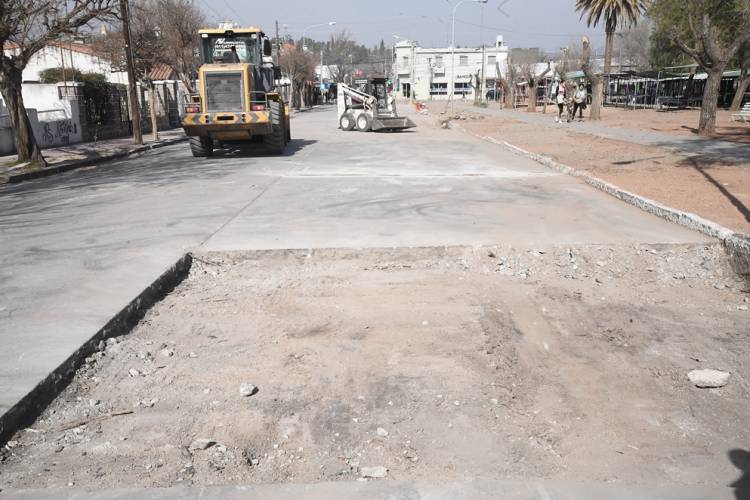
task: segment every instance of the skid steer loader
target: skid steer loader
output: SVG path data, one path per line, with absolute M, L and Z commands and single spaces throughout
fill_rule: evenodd
M 398 117 L 395 101 L 387 95 L 385 82 L 385 78 L 377 78 L 369 81 L 363 90 L 342 84 L 338 84 L 337 105 L 337 114 L 339 128 L 345 131 L 350 131 L 356 129 L 363 132 L 374 131 L 396 131 L 416 127 L 415 123 L 407 117 Z
M 189 138 L 192 154 L 197 157 L 212 156 L 215 141 L 220 143 L 262 141 L 269 151 L 276 154 L 283 153 L 287 144 L 291 139 L 289 110 L 276 85 L 281 76 L 280 69 L 272 63 L 270 41 L 259 28 L 236 28 L 232 26 L 222 26 L 218 29 L 200 29 L 202 65 L 199 70 L 197 86 L 199 92 L 184 96 L 181 111 L 182 126 Z

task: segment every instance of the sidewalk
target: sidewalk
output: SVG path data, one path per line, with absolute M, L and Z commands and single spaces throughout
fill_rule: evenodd
M 44 149 L 43 154 L 48 163 L 47 167 L 43 169 L 30 169 L 24 165 L 17 164 L 17 155 L 0 156 L 0 184 L 19 182 L 25 180 L 52 175 L 89 165 L 98 160 L 106 160 L 123 157 L 132 154 L 173 144 L 187 139 L 182 128 L 159 131 L 159 140 L 154 143 L 151 139 L 151 134 L 144 134 L 144 145 L 134 145 L 131 136 L 94 142 L 80 143 L 60 147 Z
M 566 123 L 562 125 L 572 131 L 589 134 L 608 139 L 630 142 L 637 144 L 665 148 L 686 155 L 713 156 L 721 158 L 726 161 L 741 162 L 750 162 L 750 147 L 746 144 L 725 141 L 697 136 L 680 136 L 673 134 L 620 127 L 610 127 L 605 119 L 597 122 L 590 121 Z M 494 107 L 483 108 L 463 103 L 456 103 L 454 109 L 460 112 L 471 112 L 484 115 L 521 121 L 529 124 L 543 126 L 551 128 L 561 128 L 560 124 L 555 123 L 554 118 L 556 114 L 554 109 L 550 107 L 547 114 L 525 112 L 525 108 L 520 111 L 514 110 L 504 110 Z

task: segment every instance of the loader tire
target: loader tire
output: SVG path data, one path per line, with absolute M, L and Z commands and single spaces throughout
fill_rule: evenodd
M 349 131 L 353 130 L 356 125 L 353 115 L 350 113 L 344 113 L 340 118 L 340 128 L 345 131 Z
M 270 111 L 271 133 L 264 137 L 264 144 L 270 153 L 275 154 L 282 154 L 285 149 L 287 133 L 286 131 L 283 105 L 277 101 L 270 101 L 269 105 Z
M 194 157 L 208 157 L 212 156 L 213 152 L 213 141 L 208 137 L 204 137 L 191 136 L 189 139 L 190 148 L 192 153 Z
M 357 118 L 356 125 L 357 129 L 361 132 L 366 132 L 370 131 L 372 125 L 372 121 L 369 115 L 362 113 Z

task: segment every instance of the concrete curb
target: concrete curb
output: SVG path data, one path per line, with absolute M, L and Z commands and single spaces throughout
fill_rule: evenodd
M 93 165 L 100 162 L 104 162 L 122 158 L 148 151 L 153 149 L 157 149 L 182 142 L 187 141 L 187 136 L 155 143 L 143 145 L 128 151 L 119 152 L 91 159 L 75 160 L 48 167 L 40 170 L 4 176 L 0 174 L 0 185 L 5 184 L 13 184 L 28 180 L 36 179 L 54 175 Z
M 572 176 L 581 178 L 589 185 L 653 215 L 720 240 L 729 254 L 732 266 L 737 273 L 746 277 L 750 276 L 750 238 L 695 214 L 681 211 L 623 189 L 585 172 L 555 161 L 549 157 L 528 151 L 504 141 L 473 133 L 460 126 L 451 124 L 451 128 L 460 130 L 472 136 L 503 147 L 516 154 L 533 160 L 556 171 Z
M 86 358 L 98 350 L 99 342 L 108 338 L 120 336 L 129 333 L 151 307 L 163 298 L 187 276 L 192 263 L 192 255 L 186 254 L 168 269 L 111 319 L 106 324 L 24 397 L 0 417 L 0 446 L 7 442 L 13 434 L 27 425 L 31 424 L 70 381 L 79 367 L 83 364 Z

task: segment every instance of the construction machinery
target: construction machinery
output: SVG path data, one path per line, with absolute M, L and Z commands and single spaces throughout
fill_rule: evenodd
M 189 138 L 191 151 L 195 157 L 212 156 L 215 143 L 249 142 L 261 141 L 271 153 L 282 154 L 291 138 L 289 110 L 278 88 L 281 72 L 273 63 L 271 43 L 259 27 L 239 28 L 226 24 L 217 29 L 199 29 L 202 64 L 198 73 L 197 92 L 184 96 L 181 111 L 182 126 Z
M 416 127 L 415 123 L 407 117 L 398 117 L 395 100 L 387 94 L 386 82 L 384 78 L 373 78 L 357 88 L 343 84 L 338 84 L 337 105 L 337 114 L 339 128 L 345 131 L 350 131 L 356 129 L 363 132 L 372 131 L 396 131 Z

